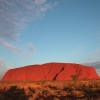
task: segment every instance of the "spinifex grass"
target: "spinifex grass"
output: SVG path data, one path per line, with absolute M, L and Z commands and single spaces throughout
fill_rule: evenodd
M 12 100 L 10 99 L 15 100 L 75 100 L 73 99 L 77 100 L 81 99 L 82 100 L 89 100 L 87 99 L 92 100 L 92 99 L 95 100 L 100 100 L 100 80 L 79 80 L 75 81 L 8 81 L 10 82 L 6 81 L 1 81 L 0 84 L 0 100 Z

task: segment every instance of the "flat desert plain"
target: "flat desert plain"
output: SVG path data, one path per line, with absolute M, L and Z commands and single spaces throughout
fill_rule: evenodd
M 89 80 L 85 79 L 83 80 L 79 80 L 63 81 L 54 81 L 56 80 L 51 81 L 47 80 L 49 81 L 0 81 L 0 100 L 100 100 L 100 79 L 93 79 Z

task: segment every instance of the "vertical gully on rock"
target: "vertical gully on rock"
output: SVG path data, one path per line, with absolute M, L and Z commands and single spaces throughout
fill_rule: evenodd
M 53 80 L 56 80 L 57 76 L 64 70 L 64 66 L 59 73 L 54 76 Z

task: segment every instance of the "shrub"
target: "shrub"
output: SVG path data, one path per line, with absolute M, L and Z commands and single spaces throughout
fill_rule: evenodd
M 78 76 L 76 75 L 71 75 L 71 77 L 75 82 L 78 78 Z

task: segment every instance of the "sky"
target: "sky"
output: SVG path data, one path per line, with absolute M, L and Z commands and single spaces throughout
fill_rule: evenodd
M 49 62 L 57 62 L 72 63 L 76 63 L 89 65 L 93 65 L 96 69 L 99 75 L 100 75 L 100 0 L 0 0 L 0 73 L 4 73 L 2 72 L 6 70 L 4 69 L 9 69 L 28 65 L 35 64 L 41 64 Z

